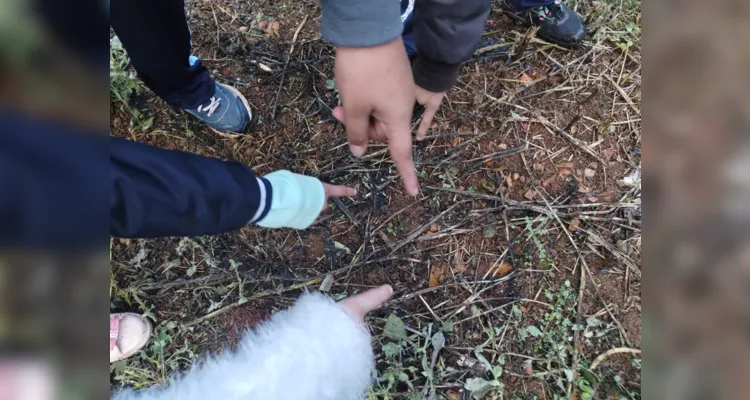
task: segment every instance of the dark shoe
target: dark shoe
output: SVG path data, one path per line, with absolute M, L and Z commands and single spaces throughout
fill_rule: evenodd
M 508 13 L 510 17 L 528 25 L 535 25 L 539 26 L 538 36 L 550 42 L 565 46 L 573 46 L 579 44 L 584 38 L 586 33 L 586 29 L 582 19 L 579 15 L 564 3 L 559 0 L 554 4 L 541 7 L 536 7 L 529 9 L 518 10 L 506 0 L 502 2 L 503 9 Z
M 214 95 L 205 103 L 194 109 L 187 109 L 185 110 L 203 122 L 215 131 L 224 134 L 241 134 L 245 132 L 252 118 L 252 113 L 247 101 L 241 93 L 236 89 L 227 85 L 216 83 Z

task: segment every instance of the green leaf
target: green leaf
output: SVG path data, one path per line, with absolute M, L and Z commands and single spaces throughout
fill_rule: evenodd
M 567 380 L 572 383 L 573 381 L 573 371 L 569 369 L 563 369 L 563 371 L 565 375 Z
M 402 349 L 402 348 L 399 344 L 391 342 L 387 343 L 382 346 L 382 350 L 385 356 L 389 359 L 393 358 L 401 353 Z
M 333 90 L 337 87 L 336 86 L 335 80 L 329 79 L 330 80 L 326 80 L 325 86 L 327 90 Z
M 446 333 L 452 333 L 454 330 L 454 323 L 451 321 L 446 321 L 442 323 L 440 330 Z
M 464 388 L 472 392 L 472 394 L 486 390 L 491 387 L 490 382 L 482 378 L 469 378 L 465 383 Z
M 404 322 L 400 318 L 393 314 L 390 314 L 387 318 L 384 330 L 384 335 L 390 339 L 399 341 L 408 339 L 407 338 L 406 328 Z
M 528 334 L 535 337 L 540 337 L 544 334 L 535 326 L 532 325 L 525 328 Z
M 514 304 L 512 308 L 513 313 L 516 318 L 520 320 L 521 318 L 522 320 L 522 312 L 518 306 L 517 304 Z
M 238 301 L 239 306 L 240 305 L 244 304 L 248 302 L 248 299 L 246 297 L 242 296 Z
M 192 277 L 195 273 L 197 270 L 197 266 L 196 264 L 192 264 L 188 269 L 186 273 L 188 277 Z
M 481 352 L 481 348 L 476 348 L 475 351 L 475 356 L 486 368 L 486 369 L 491 371 L 493 367 L 492 365 Z

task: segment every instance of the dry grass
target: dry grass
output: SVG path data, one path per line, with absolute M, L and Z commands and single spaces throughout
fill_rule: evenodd
M 237 332 L 290 305 L 303 287 L 316 288 L 325 280 L 331 295 L 341 297 L 387 282 L 397 290 L 392 300 L 369 319 L 375 336 L 380 376 L 371 398 L 470 398 L 470 394 L 521 399 L 640 397 L 640 358 L 630 349 L 640 348 L 640 183 L 630 186 L 622 181 L 640 168 L 640 2 L 609 0 L 595 8 L 580 0 L 576 7 L 588 20 L 591 34 L 583 47 L 571 50 L 544 43 L 494 10 L 485 37 L 514 46 L 510 52 L 481 51 L 483 58 L 467 63 L 456 87 L 448 95 L 426 140 L 415 145 L 415 158 L 422 185 L 422 196 L 413 200 L 404 193 L 384 146 L 372 145 L 367 156 L 357 160 L 349 156 L 342 130 L 329 113 L 339 100 L 327 81 L 332 79 L 333 49 L 315 37 L 320 10 L 303 2 L 257 2 L 252 12 L 232 1 L 194 3 L 189 14 L 196 50 L 217 80 L 236 85 L 248 98 L 257 117 L 250 136 L 222 138 L 143 90 L 127 101 L 150 126 L 131 122 L 132 114 L 117 102 L 113 102 L 112 133 L 159 146 L 245 162 L 262 174 L 281 168 L 321 176 L 325 181 L 358 186 L 359 197 L 336 202 L 318 224 L 306 231 L 268 230 L 252 227 L 215 237 L 112 241 L 112 308 L 145 311 L 157 321 L 156 339 L 140 356 L 112 366 L 112 381 L 141 387 L 165 382 L 169 374 L 186 367 L 202 354 L 234 345 Z M 277 38 L 253 29 L 262 20 L 279 20 L 281 28 Z M 386 323 L 404 322 L 405 337 L 384 337 Z M 445 339 L 445 346 L 434 346 L 438 331 Z

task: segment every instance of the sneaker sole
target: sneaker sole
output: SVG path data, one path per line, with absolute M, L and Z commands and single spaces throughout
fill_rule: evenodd
M 249 105 L 245 97 L 235 88 L 229 85 L 223 85 L 235 94 L 239 98 L 240 98 L 248 113 L 249 119 L 247 124 L 243 132 L 239 133 L 233 132 L 222 132 L 210 127 L 209 128 L 217 134 L 224 137 L 232 139 L 236 139 L 244 135 L 253 119 L 253 114 Z

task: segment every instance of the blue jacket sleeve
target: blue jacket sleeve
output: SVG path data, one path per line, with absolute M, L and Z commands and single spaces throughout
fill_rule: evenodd
M 107 231 L 107 157 L 109 146 L 106 130 L 99 132 L 65 126 L 59 123 L 37 120 L 21 114 L 0 111 L 0 248 L 19 248 L 74 251 L 107 245 L 109 238 Z
M 270 183 L 262 178 L 257 178 L 250 168 L 240 163 L 223 161 L 191 153 L 166 150 L 119 138 L 111 137 L 110 142 L 110 235 L 118 237 L 149 238 L 167 236 L 194 236 L 221 233 L 237 229 L 247 224 L 262 219 L 270 208 L 272 192 Z

